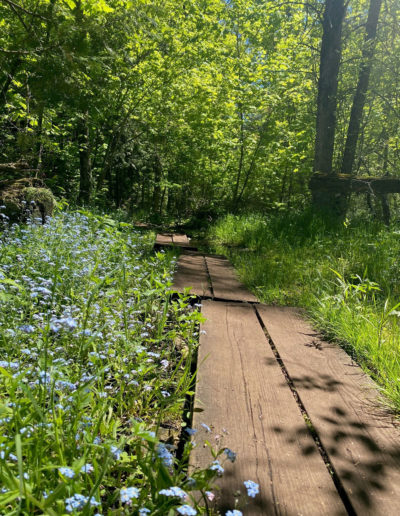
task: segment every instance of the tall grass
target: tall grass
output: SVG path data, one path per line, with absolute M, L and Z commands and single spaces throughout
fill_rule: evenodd
M 340 226 L 332 227 L 307 213 L 300 215 L 283 214 L 272 216 L 251 215 L 243 216 L 229 215 L 219 221 L 209 232 L 209 241 L 216 251 L 228 254 L 246 284 L 265 303 L 304 307 L 320 330 L 328 337 L 339 341 L 380 385 L 389 402 L 400 414 L 400 343 L 399 322 L 400 310 L 398 304 L 400 300 L 400 228 L 394 227 L 388 229 L 377 223 L 368 223 L 361 221 L 347 221 Z

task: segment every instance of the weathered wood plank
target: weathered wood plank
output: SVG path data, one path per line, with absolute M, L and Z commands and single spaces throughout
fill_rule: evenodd
M 178 234 L 173 234 L 172 236 L 172 240 L 175 245 L 177 244 L 180 245 L 190 246 L 190 239 L 186 236 L 188 235 Z
M 155 244 L 158 245 L 171 245 L 172 243 L 172 235 L 170 234 L 157 234 Z
M 209 283 L 209 279 L 204 258 L 202 255 L 197 255 L 184 254 L 179 257 L 177 266 L 177 270 L 174 276 L 174 282 L 173 289 L 179 292 L 183 292 L 185 288 L 191 287 L 191 294 L 202 296 L 211 297 L 211 291 Z
M 235 270 L 230 263 L 225 257 L 206 256 L 207 267 L 211 278 L 211 282 L 215 299 L 219 299 L 237 301 L 258 302 L 257 298 L 245 288 L 243 284 L 239 282 Z
M 386 516 L 400 514 L 400 432 L 378 406 L 378 392 L 374 383 L 351 359 L 342 349 L 335 345 L 321 341 L 317 334 L 295 309 L 274 307 L 258 306 L 258 310 L 271 338 L 275 345 L 302 401 L 357 514 L 362 515 Z M 286 437 L 289 442 L 296 437 L 295 428 L 288 430 Z
M 228 447 L 237 452 L 236 464 L 226 463 L 224 475 L 218 481 L 221 490 L 217 497 L 217 505 L 222 514 L 234 506 L 234 493 L 238 490 L 245 494 L 244 481 L 250 479 L 260 484 L 260 492 L 243 511 L 247 516 L 262 515 L 309 515 L 342 515 L 347 514 L 328 472 L 307 429 L 297 405 L 251 306 L 205 300 L 202 311 L 207 320 L 201 327 L 207 332 L 200 337 L 199 360 L 195 405 L 204 412 L 194 412 L 193 428 L 199 429 L 195 439 L 198 445 L 192 453 L 191 462 L 192 467 L 206 467 L 212 460 L 209 450 L 200 445 L 205 439 L 220 447 Z M 209 434 L 200 426 L 204 422 L 213 429 L 213 434 Z M 216 439 L 217 434 L 223 438 Z
M 155 247 L 160 247 L 164 246 L 169 247 L 178 247 L 182 249 L 187 249 L 193 251 L 197 250 L 197 248 L 191 245 L 190 240 L 186 235 L 180 235 L 170 233 L 172 234 L 158 234 L 155 243 Z

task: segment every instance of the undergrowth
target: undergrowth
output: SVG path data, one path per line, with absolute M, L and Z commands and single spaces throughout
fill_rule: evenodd
M 182 414 L 186 398 L 193 395 L 194 378 L 191 367 L 197 344 L 201 314 L 184 295 L 172 300 L 169 291 L 175 259 L 172 254 L 152 251 L 153 235 L 139 235 L 130 225 L 86 212 L 59 214 L 45 224 L 4 227 L 0 235 L 0 513 L 9 515 L 58 514 L 109 515 L 138 514 L 167 515 L 204 513 L 205 505 L 199 503 L 202 498 L 214 496 L 208 491 L 213 479 L 224 470 L 218 460 L 224 449 L 212 450 L 209 468 L 188 472 L 188 455 L 195 444 L 187 438 L 180 457 L 175 452 L 181 432 L 189 436 L 196 432 L 187 426 Z
M 345 348 L 379 384 L 388 402 L 400 414 L 400 334 L 399 330 L 400 302 L 400 227 L 394 226 L 388 229 L 377 223 L 354 221 L 347 221 L 339 226 L 327 226 L 319 219 L 305 213 L 301 215 L 284 214 L 267 216 L 255 215 L 227 216 L 216 223 L 209 232 L 209 243 L 216 251 L 227 254 L 237 268 L 244 282 L 264 303 L 305 307 L 317 327 L 329 338 L 339 341 Z

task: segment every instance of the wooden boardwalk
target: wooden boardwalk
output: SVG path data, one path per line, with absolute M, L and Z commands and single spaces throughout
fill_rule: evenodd
M 198 443 L 191 456 L 191 468 L 206 467 L 213 461 L 209 448 L 202 443 L 209 441 L 215 449 L 230 448 L 238 454 L 235 463 L 224 462 L 225 473 L 217 481 L 219 489 L 213 505 L 222 514 L 235 507 L 235 499 L 247 501 L 240 508 L 245 516 L 278 515 L 292 516 L 327 515 L 391 516 L 400 514 L 400 430 L 378 404 L 378 388 L 340 347 L 322 341 L 296 309 L 266 306 L 258 303 L 256 298 L 246 290 L 225 258 L 207 256 L 188 251 L 179 258 L 174 287 L 178 292 L 192 286 L 191 292 L 202 298 L 202 312 L 207 319 L 201 329 L 193 427 L 198 430 L 194 440 Z M 247 479 L 260 484 L 260 493 L 254 498 L 246 498 L 243 483 Z
M 157 234 L 155 243 L 155 247 L 160 247 L 164 246 L 171 247 L 179 247 L 185 249 L 185 248 L 189 249 L 196 250 L 196 249 L 191 243 L 189 238 L 185 235 L 170 233 Z

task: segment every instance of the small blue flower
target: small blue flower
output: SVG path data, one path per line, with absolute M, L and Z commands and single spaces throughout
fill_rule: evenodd
M 111 452 L 115 460 L 119 460 L 122 452 L 119 448 L 113 445 L 111 447 Z
M 225 448 L 224 452 L 229 460 L 233 463 L 235 462 L 237 455 L 237 454 L 228 448 Z
M 136 499 L 139 498 L 140 492 L 138 488 L 134 487 L 130 487 L 126 488 L 121 488 L 120 493 L 120 499 L 121 503 L 124 503 L 131 504 L 132 500 L 132 499 Z
M 220 464 L 218 460 L 215 460 L 209 468 L 211 471 L 215 471 L 220 475 L 222 475 L 224 473 L 224 469 Z
M 159 491 L 160 496 L 161 495 L 173 497 L 177 497 L 181 499 L 185 499 L 187 496 L 186 492 L 181 489 L 181 488 L 174 486 L 167 489 L 163 489 Z
M 89 474 L 93 472 L 94 471 L 94 467 L 89 463 L 82 465 L 80 472 Z
M 78 494 L 74 494 L 73 496 L 68 498 L 65 500 L 66 510 L 68 512 L 72 512 L 76 510 L 82 510 L 86 502 L 86 498 L 82 495 Z
M 139 511 L 139 516 L 146 516 L 146 515 L 151 513 L 150 509 L 146 508 L 140 508 Z
M 173 458 L 172 454 L 168 451 L 167 447 L 162 443 L 160 443 L 157 448 L 157 455 L 162 461 L 164 465 L 168 467 L 172 467 L 173 463 Z
M 227 511 L 225 516 L 243 516 L 243 513 L 241 511 L 234 509 L 235 510 L 231 510 Z
M 67 330 L 71 330 L 75 329 L 78 325 L 77 321 L 74 318 L 70 317 L 65 317 L 63 318 L 62 318 L 57 321 L 63 328 Z
M 195 516 L 197 513 L 197 511 L 192 507 L 188 505 L 184 505 L 177 508 L 177 512 L 182 515 L 187 516 Z
M 209 501 L 213 501 L 215 498 L 215 494 L 211 491 L 205 491 L 205 494 L 207 498 Z
M 197 430 L 195 429 L 194 429 L 187 427 L 186 429 L 185 427 L 185 431 L 189 436 L 193 436 L 196 432 L 197 434 Z
M 79 511 L 83 509 L 88 502 L 89 498 L 81 494 L 75 494 L 71 497 L 70 497 L 65 500 L 66 508 L 67 512 Z M 96 501 L 95 497 L 91 497 L 90 501 L 90 505 L 95 507 L 100 505 L 100 503 Z
M 207 433 L 211 433 L 211 429 L 207 424 L 203 423 L 201 423 L 201 426 L 205 429 Z
M 35 332 L 35 328 L 32 325 L 26 324 L 19 326 L 19 330 L 25 333 L 30 334 Z
M 72 479 L 75 475 L 75 474 L 74 470 L 68 467 L 61 467 L 57 469 L 59 470 L 59 472 L 64 476 Z
M 259 492 L 259 485 L 256 483 L 250 480 L 244 481 L 244 483 L 247 490 L 247 495 L 254 498 Z

